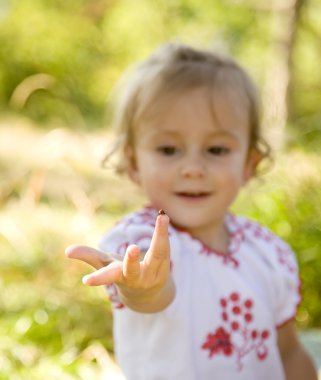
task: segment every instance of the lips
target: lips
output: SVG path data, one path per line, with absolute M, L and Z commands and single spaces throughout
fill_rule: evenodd
M 210 196 L 210 193 L 208 192 L 187 192 L 183 191 L 185 192 L 177 192 L 176 195 L 180 197 L 194 199 L 204 198 Z

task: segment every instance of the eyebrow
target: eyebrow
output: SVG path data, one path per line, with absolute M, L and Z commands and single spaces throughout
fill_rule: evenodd
M 220 137 L 237 138 L 237 135 L 233 133 L 230 131 L 226 131 L 222 129 L 217 130 L 209 131 L 207 135 L 209 139 L 210 138 L 213 137 L 215 138 Z M 179 132 L 175 130 L 154 130 L 149 132 L 151 133 L 149 134 L 158 136 L 162 135 L 167 136 L 172 136 L 174 137 L 182 135 L 182 132 Z

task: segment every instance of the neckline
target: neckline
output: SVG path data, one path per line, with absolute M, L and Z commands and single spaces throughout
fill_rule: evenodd
M 229 235 L 229 241 L 228 248 L 226 252 L 213 248 L 204 243 L 199 239 L 191 234 L 187 231 L 176 227 L 171 224 L 170 225 L 177 233 L 188 236 L 191 240 L 197 243 L 200 247 L 200 253 L 202 254 L 219 256 L 224 258 L 228 261 L 238 252 L 242 241 L 244 240 L 244 234 L 242 226 L 238 223 L 237 218 L 233 213 L 227 212 L 224 218 L 224 223 L 226 227 L 227 231 Z
M 200 253 L 202 254 L 219 256 L 226 259 L 223 260 L 228 262 L 230 257 L 234 260 L 234 255 L 238 252 L 242 242 L 244 239 L 244 230 L 242 225 L 235 214 L 230 211 L 227 211 L 224 217 L 224 223 L 226 227 L 227 231 L 229 235 L 229 242 L 227 252 L 223 252 L 219 250 L 213 248 L 209 246 L 202 242 L 202 241 L 185 230 L 175 226 L 170 222 L 169 224 L 170 228 L 180 234 L 188 236 L 191 240 L 197 243 L 200 247 Z M 157 215 L 158 212 L 156 208 L 149 204 L 142 209 L 147 210 L 153 214 Z

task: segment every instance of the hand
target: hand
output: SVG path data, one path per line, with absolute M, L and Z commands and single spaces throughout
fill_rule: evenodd
M 103 253 L 92 248 L 84 246 L 71 246 L 66 249 L 66 253 L 67 257 L 81 260 L 93 266 L 97 271 L 84 277 L 83 282 L 90 286 L 105 285 L 113 283 L 117 284 L 122 301 L 128 306 L 135 310 L 148 312 L 163 308 L 174 298 L 174 286 L 170 276 L 170 248 L 168 234 L 168 226 L 169 220 L 167 215 L 159 215 L 156 220 L 155 228 L 150 247 L 141 262 L 140 257 L 140 250 L 135 244 L 128 247 L 125 255 L 123 261 L 115 259 L 113 255 Z

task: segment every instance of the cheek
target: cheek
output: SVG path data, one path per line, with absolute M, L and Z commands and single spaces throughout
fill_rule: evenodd
M 149 171 L 145 171 L 144 174 L 141 179 L 142 179 L 142 185 L 146 188 L 152 189 L 155 191 L 163 189 L 169 186 L 169 178 L 166 174 L 166 172 L 151 168 Z
M 244 176 L 245 167 L 242 159 L 238 158 L 234 158 L 236 159 L 231 160 L 219 169 L 217 171 L 215 175 L 218 181 L 219 181 L 224 185 L 227 187 L 231 187 L 235 188 L 235 186 L 242 186 L 245 180 L 245 174 Z
M 165 206 L 169 187 L 164 180 L 161 179 L 160 176 L 151 176 L 147 178 L 143 177 L 141 184 L 141 187 L 143 191 L 145 196 L 154 207 L 159 208 L 164 208 Z
M 150 198 L 161 197 L 170 192 L 173 186 L 173 175 L 171 174 L 171 170 L 155 165 L 150 161 L 149 164 L 145 165 L 141 173 L 141 185 L 144 190 L 146 195 Z
M 155 182 L 155 183 L 160 181 L 166 177 L 169 171 L 168 169 L 168 165 L 157 158 L 154 154 L 150 154 L 149 152 L 138 152 L 137 157 L 137 170 L 143 182 L 150 181 Z
M 147 159 L 139 162 L 138 170 L 140 181 L 141 186 L 147 190 L 147 189 L 151 188 L 153 189 L 159 185 L 161 181 L 160 180 L 161 174 L 157 166 L 153 165 L 153 161 Z

